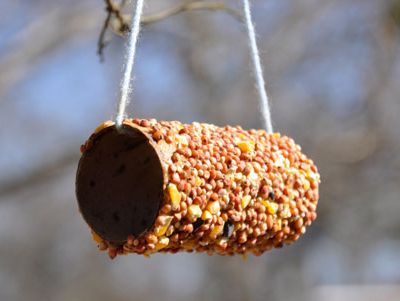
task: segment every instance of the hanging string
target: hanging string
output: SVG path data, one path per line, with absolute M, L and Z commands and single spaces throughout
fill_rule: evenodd
M 268 133 L 273 133 L 273 128 L 271 120 L 271 116 L 269 102 L 265 86 L 265 82 L 261 65 L 261 60 L 256 40 L 256 36 L 255 29 L 253 24 L 249 0 L 243 0 L 243 6 L 245 15 L 245 19 L 249 41 L 249 46 L 251 53 L 252 60 L 256 82 L 257 88 L 259 94 L 261 111 L 265 127 Z
M 125 116 L 125 113 L 131 91 L 132 72 L 135 59 L 137 44 L 140 31 L 140 27 L 141 19 L 143 12 L 143 8 L 144 0 L 137 0 L 135 10 L 134 16 L 132 20 L 131 28 L 127 47 L 126 62 L 123 77 L 121 84 L 120 98 L 119 100 L 116 119 L 116 123 L 117 127 L 120 127 Z
M 116 119 L 117 128 L 121 126 L 125 113 L 131 91 L 132 72 L 135 59 L 137 44 L 140 31 L 140 26 L 143 10 L 144 0 L 137 0 L 127 47 L 127 59 L 121 84 L 121 88 Z M 260 99 L 260 105 L 263 119 L 267 132 L 272 133 L 273 129 L 271 120 L 271 116 L 268 98 L 265 87 L 265 82 L 261 65 L 261 60 L 256 40 L 256 35 L 254 26 L 252 20 L 250 5 L 249 0 L 243 0 L 243 5 L 247 30 L 249 41 L 249 45 L 256 81 L 257 88 Z

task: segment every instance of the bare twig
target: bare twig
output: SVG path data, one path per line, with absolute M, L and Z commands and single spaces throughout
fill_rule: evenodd
M 98 41 L 98 45 L 97 52 L 100 58 L 100 61 L 103 62 L 104 60 L 104 56 L 103 49 L 107 46 L 108 42 L 105 39 L 105 37 L 112 15 L 109 11 L 106 18 L 106 19 L 104 22 Z
M 194 0 L 182 3 L 174 7 L 161 11 L 157 13 L 145 16 L 142 19 L 142 25 L 146 25 L 158 22 L 181 13 L 189 11 L 207 10 L 212 11 L 223 11 L 234 17 L 236 19 L 240 21 L 242 20 L 242 15 L 236 10 L 227 6 L 223 3 L 219 2 L 206 2 L 203 0 Z M 118 5 L 113 2 L 113 0 L 105 0 L 107 15 L 98 40 L 98 54 L 103 61 L 103 51 L 107 44 L 105 37 L 107 31 L 110 27 L 116 34 L 125 35 L 130 29 L 130 17 L 123 15 L 121 9 L 124 4 L 124 0 Z M 116 19 L 116 25 L 113 24 L 113 19 Z
M 191 1 L 193 2 L 188 2 L 180 4 L 175 7 L 150 15 L 143 17 L 142 22 L 143 25 L 161 21 L 162 20 L 180 13 L 188 11 L 202 10 L 217 11 L 223 11 L 227 13 L 240 21 L 242 20 L 242 15 L 238 11 L 227 6 L 223 3 L 217 2 Z
M 112 0 L 105 0 L 107 16 L 102 27 L 100 35 L 98 41 L 98 48 L 97 52 L 99 56 L 101 61 L 104 61 L 104 56 L 103 49 L 107 46 L 108 42 L 106 40 L 106 34 L 111 22 L 113 17 L 118 21 L 118 32 L 123 34 L 129 30 L 129 24 L 125 21 L 120 8 L 124 5 L 125 1 L 121 1 L 120 5 L 115 4 Z

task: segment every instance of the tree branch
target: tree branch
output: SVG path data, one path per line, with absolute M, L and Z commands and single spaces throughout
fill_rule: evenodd
M 119 5 L 115 4 L 112 0 L 105 0 L 106 6 L 105 11 L 106 9 L 107 14 L 106 18 L 102 27 L 98 41 L 98 48 L 97 52 L 102 62 L 104 61 L 104 49 L 107 45 L 109 41 L 106 41 L 106 34 L 111 22 L 114 16 L 117 21 L 119 25 L 118 30 L 119 33 L 123 34 L 129 30 L 129 25 L 125 20 L 122 14 L 121 9 L 126 1 L 122 1 Z
M 223 11 L 234 17 L 234 18 L 242 22 L 242 15 L 236 10 L 226 6 L 224 3 L 216 2 L 192 1 L 193 2 L 188 2 L 180 4 L 175 7 L 150 15 L 144 16 L 142 20 L 142 24 L 144 25 L 160 21 L 183 12 L 199 10 L 219 11 Z
M 143 17 L 141 23 L 144 25 L 155 23 L 184 12 L 191 11 L 205 10 L 212 11 L 222 11 L 227 13 L 239 21 L 242 22 L 242 17 L 241 13 L 234 9 L 227 6 L 223 3 L 219 2 L 206 2 L 203 0 L 191 0 L 191 1 L 182 3 L 174 7 L 149 15 Z M 122 1 L 119 5 L 115 4 L 113 0 L 105 0 L 106 6 L 107 16 L 104 22 L 98 41 L 98 54 L 103 62 L 104 54 L 104 49 L 107 45 L 105 38 L 108 29 L 111 28 L 116 34 L 125 35 L 130 29 L 130 17 L 123 15 L 122 11 L 125 1 Z M 116 23 L 112 23 L 115 19 Z

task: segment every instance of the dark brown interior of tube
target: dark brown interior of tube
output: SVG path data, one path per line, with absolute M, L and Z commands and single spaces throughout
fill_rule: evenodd
M 76 192 L 80 210 L 84 218 L 91 228 L 102 238 L 117 244 L 125 242 L 129 234 L 137 237 L 153 225 L 163 198 L 163 175 L 161 163 L 158 154 L 147 138 L 139 129 L 124 126 L 118 130 L 114 127 L 107 128 L 99 133 L 93 140 L 93 145 L 82 156 L 79 163 L 76 181 Z

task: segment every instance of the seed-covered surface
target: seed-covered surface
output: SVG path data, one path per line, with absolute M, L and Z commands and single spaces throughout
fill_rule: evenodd
M 252 253 L 258 256 L 274 247 L 278 248 L 296 241 L 316 218 L 316 209 L 319 197 L 318 188 L 320 177 L 314 163 L 303 154 L 300 147 L 292 139 L 277 133 L 269 134 L 262 130 L 244 130 L 240 127 L 218 127 L 214 125 L 199 123 L 185 124 L 175 121 L 157 121 L 153 119 L 126 119 L 123 125 L 138 128 L 148 136 L 158 150 L 164 174 L 164 197 L 155 222 L 148 230 L 136 237 L 129 235 L 125 243 L 117 245 L 103 239 L 92 230 L 93 237 L 101 250 L 108 250 L 111 259 L 120 254 L 134 253 L 148 255 L 157 252 L 175 253 L 180 251 L 227 255 Z M 97 128 L 94 135 L 80 148 L 83 153 L 88 149 L 98 133 L 109 127 L 114 126 L 114 122 L 108 121 Z

